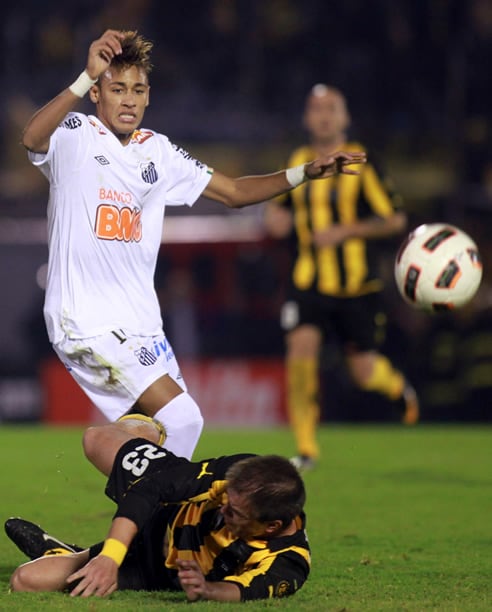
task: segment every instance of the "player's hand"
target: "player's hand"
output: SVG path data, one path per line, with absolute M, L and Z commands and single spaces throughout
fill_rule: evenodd
M 114 56 L 122 53 L 121 41 L 124 36 L 120 31 L 108 29 L 99 39 L 92 42 L 89 49 L 86 70 L 89 75 L 92 79 L 98 78 L 109 66 Z
M 349 168 L 349 166 L 367 163 L 366 152 L 350 152 L 338 151 L 329 156 L 323 157 L 306 164 L 305 169 L 305 174 L 308 179 L 315 179 L 326 178 L 338 174 L 358 175 L 360 173 L 358 169 Z
M 115 561 L 106 556 L 99 555 L 89 561 L 86 565 L 76 572 L 70 575 L 67 579 L 68 584 L 79 581 L 69 595 L 73 596 L 89 597 L 93 595 L 101 597 L 107 596 L 114 592 L 117 588 L 118 566 Z
M 200 599 L 205 595 L 207 588 L 207 584 L 204 576 L 196 562 L 192 560 L 181 560 L 177 559 L 178 573 L 178 577 L 181 586 L 187 597 L 188 601 L 195 601 Z

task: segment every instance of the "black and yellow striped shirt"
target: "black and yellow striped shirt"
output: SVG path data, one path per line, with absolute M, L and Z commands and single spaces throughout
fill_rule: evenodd
M 382 282 L 378 274 L 373 241 L 357 238 L 349 238 L 339 245 L 318 247 L 313 242 L 313 232 L 325 230 L 334 224 L 349 224 L 372 217 L 388 217 L 401 208 L 401 199 L 394 191 L 388 180 L 383 178 L 369 158 L 368 163 L 360 167 L 360 175 L 339 175 L 325 179 L 306 182 L 284 195 L 279 197 L 277 201 L 291 208 L 294 218 L 294 226 L 297 250 L 292 273 L 292 282 L 298 290 L 315 290 L 323 294 L 344 297 L 361 295 L 382 289 Z M 310 146 L 304 146 L 295 150 L 289 159 L 288 168 L 313 161 L 318 156 Z M 353 142 L 345 144 L 343 149 L 348 152 L 365 151 L 365 147 Z
M 286 596 L 294 593 L 303 585 L 310 571 L 310 551 L 305 531 L 305 514 L 296 517 L 297 530 L 294 534 L 266 540 L 239 540 L 232 534 L 224 523 L 220 508 L 226 501 L 226 482 L 224 478 L 228 468 L 234 463 L 250 455 L 240 454 L 208 459 L 200 462 L 190 462 L 180 459 L 166 464 L 166 469 L 151 473 L 135 481 L 120 502 L 115 516 L 123 516 L 133 521 L 141 528 L 157 506 L 169 509 L 164 515 L 167 523 L 167 538 L 168 546 L 162 562 L 170 571 L 175 568 L 177 559 L 196 560 L 207 580 L 216 581 L 229 581 L 237 584 L 241 592 L 241 600 L 261 599 Z

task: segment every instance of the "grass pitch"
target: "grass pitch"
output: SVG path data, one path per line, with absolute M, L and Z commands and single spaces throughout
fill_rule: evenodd
M 418 427 L 325 425 L 319 433 L 324 455 L 316 469 L 306 474 L 308 529 L 313 559 L 312 575 L 302 589 L 291 599 L 240 604 L 194 603 L 192 609 L 225 610 L 233 609 L 331 612 L 414 611 L 478 612 L 492 610 L 492 428 L 488 425 L 423 425 Z M 39 523 L 58 537 L 84 545 L 103 539 L 115 508 L 103 494 L 105 479 L 84 459 L 81 447 L 81 429 L 73 429 L 2 425 L 0 429 L 0 460 L 2 467 L 0 507 L 2 521 L 10 516 L 21 516 Z M 188 606 L 182 593 L 116 593 L 108 599 L 69 599 L 67 595 L 55 593 L 32 594 L 7 592 L 10 573 L 25 559 L 3 532 L 0 536 L 0 610 L 25 612 L 32 610 L 141 611 L 154 610 L 179 611 Z M 265 430 L 205 430 L 194 457 L 199 458 L 243 451 L 291 455 L 292 439 L 288 428 Z

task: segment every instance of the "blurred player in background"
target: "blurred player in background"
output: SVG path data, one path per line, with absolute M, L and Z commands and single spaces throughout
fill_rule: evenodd
M 146 437 L 133 437 L 120 422 L 87 429 L 85 436 L 87 456 L 99 470 L 109 476 L 106 493 L 119 505 L 105 541 L 86 549 L 68 545 L 48 534 L 35 524 L 20 518 L 10 518 L 5 525 L 7 534 L 25 554 L 35 560 L 21 565 L 11 576 L 11 590 L 36 592 L 64 590 L 83 597 L 109 595 L 116 590 L 184 590 L 188 600 L 243 601 L 287 596 L 296 592 L 305 582 L 310 572 L 310 553 L 305 531 L 305 488 L 297 469 L 285 458 L 273 455 L 263 456 L 244 454 L 224 456 L 193 463 L 155 445 L 156 434 L 151 428 Z
M 320 417 L 319 374 L 320 353 L 324 342 L 340 342 L 349 374 L 356 386 L 363 390 L 380 393 L 404 406 L 402 419 L 405 424 L 415 424 L 419 418 L 419 408 L 415 391 L 405 378 L 379 350 L 384 330 L 385 318 L 381 296 L 383 285 L 376 268 L 373 249 L 376 241 L 402 233 L 408 220 L 391 185 L 379 174 L 370 157 L 358 176 L 348 177 L 335 176 L 316 183 L 304 184 L 268 203 L 265 210 L 265 222 L 271 234 L 279 238 L 288 237 L 293 231 L 296 245 L 289 294 L 281 312 L 281 325 L 286 334 L 286 357 L 288 413 L 297 444 L 297 454 L 292 460 L 300 469 L 313 466 L 320 452 L 316 438 L 316 428 Z M 307 163 L 321 155 L 328 155 L 340 147 L 351 152 L 366 152 L 360 143 L 346 141 L 350 118 L 344 95 L 335 88 L 318 83 L 307 96 L 303 120 L 311 142 L 294 150 L 288 163 L 295 165 Z
M 33 115 L 23 132 L 23 141 L 31 160 L 49 180 L 48 229 L 49 261 L 44 313 L 49 337 L 58 356 L 92 401 L 111 422 L 130 412 L 139 412 L 164 425 L 167 433 L 166 447 L 190 459 L 201 432 L 203 420 L 199 407 L 188 393 L 171 346 L 163 331 L 161 314 L 153 278 L 161 239 L 165 206 L 191 205 L 202 195 L 234 208 L 256 203 L 278 195 L 307 180 L 356 171 L 345 166 L 365 161 L 363 153 L 331 155 L 302 167 L 255 177 L 229 178 L 196 160 L 161 134 L 139 127 L 149 100 L 152 43 L 133 31 L 108 30 L 90 45 L 85 69 L 74 82 Z M 97 116 L 72 111 L 88 91 Z

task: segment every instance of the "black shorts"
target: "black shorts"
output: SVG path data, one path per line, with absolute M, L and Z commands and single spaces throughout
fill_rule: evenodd
M 303 324 L 311 324 L 321 330 L 326 342 L 336 341 L 342 345 L 344 349 L 357 352 L 362 351 L 377 350 L 384 341 L 386 328 L 386 318 L 381 291 L 356 297 L 338 297 L 328 296 L 315 292 L 293 290 L 290 295 L 289 299 L 281 308 L 281 326 L 284 331 L 288 332 Z
M 172 523 L 178 508 L 174 506 L 160 506 L 137 534 L 131 544 L 118 573 L 118 590 L 145 590 L 149 591 L 179 588 L 175 571 L 166 569 L 163 548 L 167 526 Z M 130 485 L 142 475 L 173 468 L 185 471 L 193 465 L 188 460 L 178 457 L 156 445 L 143 439 L 132 439 L 121 447 L 116 456 L 106 488 L 106 494 L 117 503 L 121 500 Z M 90 558 L 98 555 L 102 550 L 103 542 L 90 547 Z

